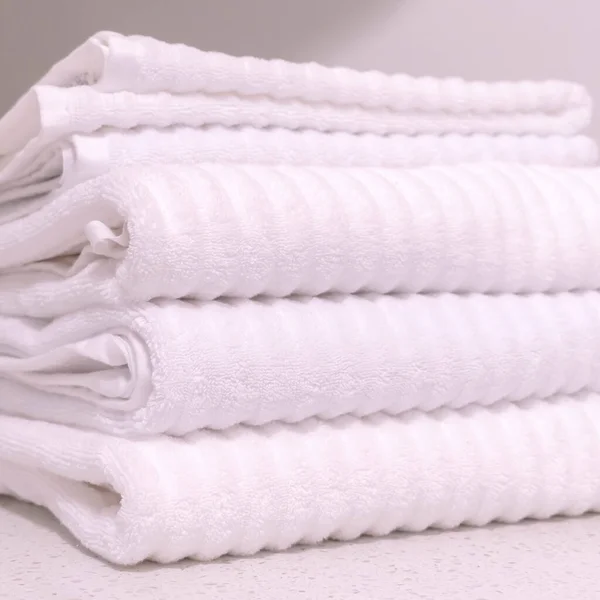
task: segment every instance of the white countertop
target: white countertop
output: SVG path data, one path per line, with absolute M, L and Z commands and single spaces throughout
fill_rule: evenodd
M 493 526 L 481 529 L 466 528 L 451 532 L 434 532 L 416 535 L 396 535 L 381 539 L 366 538 L 351 544 L 329 543 L 318 547 L 294 549 L 283 553 L 265 553 L 249 558 L 231 558 L 206 564 L 185 561 L 167 567 L 150 563 L 133 568 L 118 568 L 105 563 L 78 547 L 73 538 L 44 510 L 6 498 L 0 498 L 0 599 L 23 600 L 143 599 L 147 600 L 212 598 L 221 600 L 254 598 L 264 600 L 347 600 L 353 598 L 376 600 L 496 600 L 598 600 L 600 593 L 600 515 L 575 519 Z

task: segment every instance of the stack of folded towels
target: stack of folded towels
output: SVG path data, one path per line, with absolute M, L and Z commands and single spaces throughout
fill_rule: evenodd
M 53 67 L 0 122 L 0 491 L 47 507 L 89 549 L 114 563 L 206 559 L 360 536 L 584 513 L 600 509 L 600 177 L 595 143 L 580 134 L 591 116 L 586 90 L 565 82 L 486 83 L 413 77 L 227 56 L 145 38 L 101 32 Z

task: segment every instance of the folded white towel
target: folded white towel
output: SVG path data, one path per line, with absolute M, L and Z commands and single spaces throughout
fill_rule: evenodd
M 559 169 L 513 165 L 468 165 L 404 170 L 242 166 L 208 164 L 199 166 L 130 167 L 81 184 L 26 217 L 0 226 L 0 309 L 4 314 L 50 316 L 98 303 L 136 302 L 161 297 L 210 299 L 224 295 L 234 297 L 368 291 L 381 293 L 429 291 L 538 292 L 600 288 L 600 169 Z
M 33 319 L 0 316 L 0 410 L 10 414 L 95 428 L 115 434 L 168 433 L 178 435 L 204 427 L 221 429 L 240 423 L 256 425 L 278 420 L 294 422 L 313 416 L 332 418 L 343 414 L 366 415 L 382 410 L 393 415 L 415 408 L 428 411 L 441 406 L 459 407 L 472 403 L 488 405 L 503 399 L 517 400 L 585 390 L 600 391 L 600 292 L 518 296 L 456 295 L 360 296 L 206 302 L 162 301 L 132 308 L 94 309 L 46 323 Z
M 211 125 L 311 129 L 324 132 L 427 134 L 453 133 L 567 135 L 581 132 L 591 118 L 591 101 L 584 87 L 566 82 L 471 83 L 458 79 L 415 78 L 405 75 L 386 75 L 374 72 L 361 73 L 341 68 L 329 68 L 314 64 L 304 65 L 250 58 L 236 58 L 142 37 L 128 37 L 113 33 L 98 33 L 50 70 L 0 121 L 0 157 L 8 157 L 20 151 L 33 152 L 73 133 L 90 133 L 104 127 L 127 129 L 139 126 L 164 127 L 174 125 L 200 126 Z
M 370 134 L 324 133 L 313 131 L 293 131 L 281 129 L 230 128 L 215 126 L 206 128 L 172 127 L 157 129 L 148 127 L 123 130 L 105 127 L 95 133 L 69 135 L 47 145 L 34 140 L 23 150 L 5 158 L 0 165 L 0 203 L 4 221 L 24 214 L 33 208 L 32 204 L 17 201 L 48 192 L 67 189 L 80 182 L 124 165 L 177 163 L 182 164 L 198 164 L 204 162 L 373 167 L 416 167 L 435 164 L 452 164 L 496 161 L 557 166 L 590 166 L 597 163 L 598 149 L 594 141 L 587 137 L 482 135 L 408 136 L 402 135 L 380 136 Z
M 346 68 L 330 68 L 315 64 L 295 64 L 283 61 L 233 57 L 218 53 L 201 51 L 182 45 L 169 44 L 147 37 L 101 32 L 92 37 L 65 59 L 53 67 L 39 83 L 46 86 L 67 87 L 88 85 L 99 91 L 116 93 L 125 91 L 147 96 L 164 92 L 198 98 L 201 107 L 208 98 L 216 98 L 222 108 L 220 119 L 226 118 L 226 106 L 233 102 L 238 108 L 237 124 L 279 125 L 294 128 L 383 132 L 428 133 L 452 132 L 566 134 L 577 132 L 590 121 L 591 101 L 585 89 L 577 84 L 552 81 L 542 83 L 524 82 L 466 82 L 457 78 L 437 79 L 429 77 L 416 78 L 405 75 L 387 75 L 377 72 L 360 73 Z M 244 122 L 251 113 L 262 116 L 263 123 Z M 170 100 L 155 96 L 164 108 Z
M 464 523 L 479 526 L 494 521 L 514 522 L 527 518 L 541 519 L 600 510 L 600 396 L 589 395 L 459 410 L 439 410 L 432 414 L 411 413 L 399 419 L 380 415 L 362 419 L 345 417 L 329 422 L 311 420 L 295 425 L 274 425 L 257 428 L 236 427 L 222 432 L 200 431 L 180 439 L 164 436 L 133 441 L 61 426 L 0 416 L 0 491 L 49 508 L 86 548 L 115 563 L 133 564 L 146 559 L 169 563 L 186 557 L 202 560 L 213 559 L 227 553 L 249 555 L 264 549 L 281 550 L 298 543 L 314 544 L 326 538 L 349 540 L 364 534 L 381 536 L 395 530 L 420 531 L 429 527 L 449 529 Z

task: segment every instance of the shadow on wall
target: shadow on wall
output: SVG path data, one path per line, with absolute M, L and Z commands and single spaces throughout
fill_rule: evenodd
M 144 34 L 171 42 L 179 42 L 209 50 L 217 50 L 236 55 L 250 55 L 262 57 L 278 57 L 295 61 L 308 61 L 319 54 L 319 45 L 327 38 L 338 36 L 346 39 L 367 25 L 369 21 L 397 11 L 400 0 L 304 0 L 300 2 L 264 0 L 170 0 L 163 2 L 140 0 L 104 0 L 100 2 L 73 2 L 69 0 L 57 0 L 36 3 L 33 12 L 31 2 L 9 2 L 0 0 L 0 71 L 2 78 L 0 89 L 0 113 L 5 112 L 16 99 L 55 62 L 92 34 L 102 30 L 112 30 L 127 34 Z

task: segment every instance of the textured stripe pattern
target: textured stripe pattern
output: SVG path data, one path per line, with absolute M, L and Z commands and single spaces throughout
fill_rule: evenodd
M 452 295 L 344 297 L 196 303 L 170 300 L 126 309 L 92 310 L 64 317 L 41 328 L 38 320 L 0 318 L 0 346 L 6 354 L 0 358 L 0 409 L 8 413 L 94 428 L 117 434 L 164 433 L 179 435 L 204 427 L 221 429 L 240 423 L 257 425 L 279 420 L 294 422 L 313 416 L 329 419 L 346 414 L 361 416 L 383 411 L 394 415 L 416 408 L 427 411 L 443 406 L 456 408 L 475 403 L 487 405 L 506 399 L 514 401 L 589 390 L 600 391 L 600 292 L 576 294 L 517 296 Z M 89 366 L 75 368 L 59 357 L 83 351 Z M 113 346 L 121 347 L 120 360 L 106 349 Z M 65 385 L 65 374 L 76 372 L 76 376 Z
M 177 126 L 162 128 L 143 127 L 125 130 L 104 127 L 95 133 L 69 135 L 51 144 L 31 142 L 25 150 L 14 155 L 0 166 L 0 224 L 27 213 L 26 208 L 36 206 L 30 199 L 39 194 L 63 191 L 81 182 L 126 165 L 159 165 L 170 163 L 197 165 L 205 162 L 304 165 L 347 167 L 413 168 L 422 166 L 500 161 L 513 163 L 569 167 L 591 166 L 598 163 L 598 147 L 593 140 L 584 136 L 563 137 L 559 136 L 461 135 L 379 136 L 371 134 L 323 133 L 309 130 L 295 131 L 283 129 L 228 128 L 220 126 L 197 128 Z
M 207 162 L 359 167 L 410 168 L 434 165 L 487 162 L 494 161 L 567 167 L 572 166 L 589 166 L 597 163 L 598 151 L 596 143 L 589 137 L 485 135 L 399 135 L 381 136 L 370 134 L 324 133 L 309 130 L 297 131 L 282 129 L 230 128 L 215 126 L 198 129 L 184 127 L 156 128 L 140 128 L 132 130 L 105 129 L 94 135 L 75 135 L 71 138 L 75 160 L 84 162 L 97 157 L 98 169 L 103 165 L 99 157 L 107 158 L 106 166 L 111 168 L 127 164 L 158 164 L 171 157 L 170 162 L 188 164 Z
M 359 105 L 310 104 L 295 100 L 280 102 L 267 96 L 245 97 L 237 95 L 216 95 L 201 93 L 174 95 L 164 92 L 152 94 L 139 94 L 129 91 L 122 91 L 106 94 L 91 88 L 64 89 L 47 86 L 36 86 L 28 94 L 39 107 L 45 128 L 44 139 L 50 141 L 71 132 L 90 133 L 104 126 L 126 129 L 142 126 L 163 127 L 178 125 L 197 127 L 209 125 L 220 125 L 229 127 L 248 126 L 257 128 L 276 127 L 294 130 L 307 129 L 324 132 L 333 132 L 418 135 L 455 133 L 459 134 L 560 135 L 568 136 L 581 133 L 589 121 L 589 109 L 585 97 L 564 113 L 493 111 L 469 113 L 413 110 L 399 111 L 383 108 L 369 109 Z
M 537 114 L 571 129 L 580 127 L 589 117 L 591 101 L 584 87 L 572 83 L 549 81 L 543 83 L 525 82 L 469 82 L 456 78 L 413 77 L 406 75 L 387 75 L 377 72 L 359 72 L 345 68 L 333 68 L 315 64 L 296 64 L 280 60 L 265 60 L 248 57 L 239 58 L 213 52 L 205 52 L 180 44 L 170 44 L 142 36 L 124 36 L 108 32 L 96 35 L 64 61 L 57 64 L 40 82 L 58 86 L 84 82 L 104 92 L 130 91 L 145 95 L 157 93 L 186 94 L 198 92 L 214 95 L 231 95 L 258 102 L 263 97 L 277 101 L 283 106 L 295 101 L 306 104 L 311 110 L 323 105 L 331 105 L 338 109 L 353 106 L 375 111 L 387 109 L 392 112 L 446 113 L 466 116 L 476 120 L 479 115 L 493 118 L 507 115 L 525 120 Z M 95 53 L 94 59 L 90 61 L 90 53 Z
M 0 490 L 48 507 L 87 548 L 111 561 L 130 565 L 147 558 L 166 563 L 189 557 L 205 561 L 226 554 L 251 555 L 263 549 L 282 550 L 298 543 L 313 544 L 327 538 L 350 540 L 363 534 L 384 535 L 394 530 L 419 531 L 432 527 L 447 529 L 463 524 L 484 525 L 492 521 L 516 522 L 525 518 L 543 519 L 557 515 L 576 515 L 600 509 L 600 396 L 588 396 L 498 405 L 492 408 L 473 407 L 459 411 L 440 410 L 432 414 L 411 413 L 399 419 L 380 415 L 362 419 L 346 417 L 330 422 L 309 420 L 295 426 L 275 424 L 261 428 L 234 428 L 220 433 L 203 431 L 178 439 L 164 436 L 133 441 L 41 423 L 0 416 Z
M 334 132 L 414 135 L 456 133 L 460 134 L 571 135 L 581 133 L 591 119 L 591 99 L 583 86 L 564 82 L 468 82 L 458 79 L 415 78 L 404 75 L 391 76 L 380 73 L 360 73 L 346 69 L 333 69 L 314 64 L 304 65 L 247 58 L 236 58 L 156 41 L 149 38 L 132 38 L 106 33 L 93 37 L 56 65 L 0 120 L 0 155 L 10 155 L 27 149 L 32 144 L 48 144 L 73 133 L 91 133 L 103 127 L 126 129 L 143 126 L 161 128 L 176 125 L 199 127 L 214 125 Z
M 97 303 L 137 302 L 159 297 L 211 299 L 221 296 L 238 297 L 302 295 L 365 292 L 555 292 L 600 288 L 600 169 L 558 169 L 512 165 L 468 165 L 401 170 L 205 164 L 201 166 L 130 167 L 79 185 L 28 217 L 0 226 L 0 268 L 17 267 L 0 274 L 0 302 L 5 313 L 51 316 Z M 85 255 L 74 267 L 66 260 L 22 266 L 67 251 L 80 243 Z M 107 226 L 99 236 L 92 236 L 90 225 L 99 222 Z

